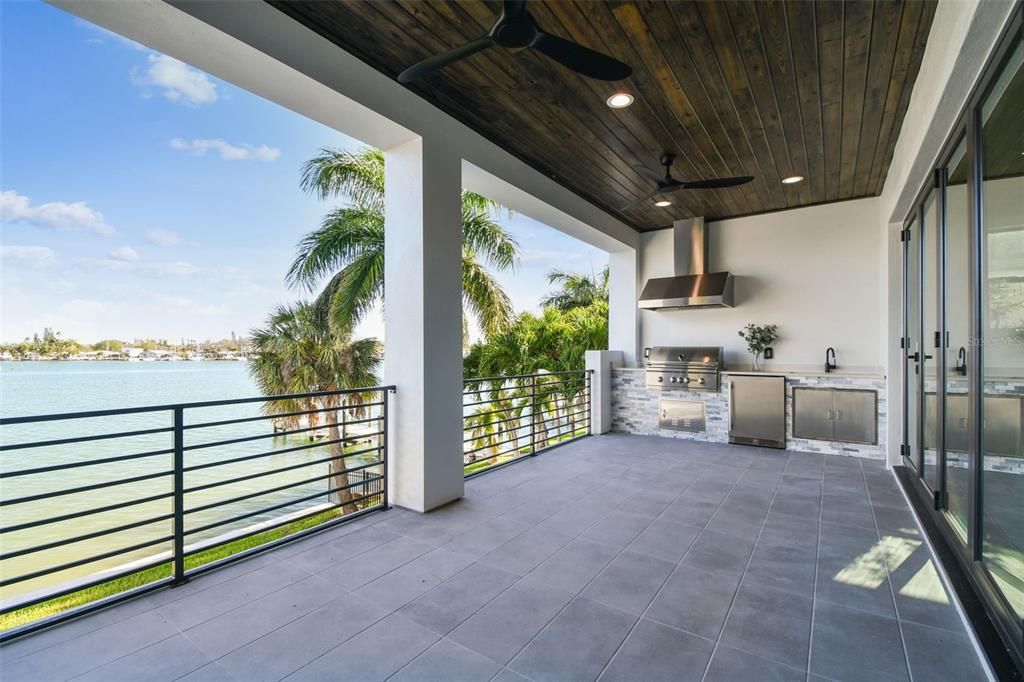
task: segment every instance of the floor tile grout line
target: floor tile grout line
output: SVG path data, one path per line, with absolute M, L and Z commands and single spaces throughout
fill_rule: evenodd
M 815 550 L 815 567 L 811 601 L 811 608 L 810 631 L 808 641 L 808 650 L 806 662 L 806 682 L 811 682 L 811 669 L 813 650 L 814 629 L 816 613 L 819 571 L 820 567 L 822 528 L 824 509 L 825 479 L 825 465 L 823 464 L 821 491 L 819 497 L 819 507 L 817 540 Z
M 892 597 L 897 626 L 900 637 L 900 643 L 906 668 L 908 679 L 913 682 L 913 674 L 909 659 L 909 654 L 907 650 L 903 629 L 902 619 L 900 617 L 900 609 L 895 597 L 895 590 L 890 569 L 888 558 L 883 556 L 883 561 L 885 565 L 886 575 L 886 581 L 889 586 L 890 593 Z M 875 528 L 876 535 L 881 542 L 881 531 L 874 513 L 874 508 L 872 504 L 872 521 Z M 870 505 L 871 503 L 871 494 L 869 489 L 867 489 L 867 480 L 865 476 L 865 482 L 866 494 Z M 933 560 L 929 549 L 929 561 Z M 862 476 L 864 475 L 863 468 L 861 467 Z
M 743 579 L 746 578 L 746 573 L 750 568 L 763 533 L 768 521 L 768 516 L 778 494 L 778 490 L 782 485 L 782 480 L 785 476 L 785 471 L 793 460 L 793 455 L 787 455 L 785 465 L 782 469 L 782 473 L 779 477 L 766 512 L 757 536 L 754 540 L 754 545 L 751 549 L 751 555 L 746 558 L 746 563 L 739 577 L 739 582 L 729 601 L 729 607 L 725 612 L 725 618 L 715 640 L 715 647 L 712 651 L 705 670 L 700 677 L 701 681 L 708 677 L 708 673 L 711 669 L 711 663 L 714 659 L 719 647 L 722 643 L 722 637 L 725 633 L 725 629 L 729 624 L 729 618 L 736 603 L 736 599 L 739 595 L 739 591 L 743 586 Z M 822 464 L 822 486 L 824 483 L 824 468 Z
M 597 679 L 601 677 L 621 650 L 633 632 L 649 611 L 651 607 L 663 591 L 666 584 L 673 574 L 689 553 L 706 529 L 707 523 L 697 535 L 682 556 L 668 573 L 656 592 L 646 606 L 643 611 L 634 623 L 616 649 L 606 662 L 600 673 L 598 674 Z M 744 473 L 749 470 L 753 460 L 744 467 L 734 483 L 730 486 L 729 490 L 722 498 L 716 507 L 715 511 L 708 520 L 709 524 L 721 508 L 725 501 L 735 488 Z M 711 657 L 709 657 L 708 664 L 710 664 Z M 711 655 L 714 656 L 714 647 Z M 764 517 L 767 518 L 767 510 Z M 680 493 L 680 497 L 685 490 Z M 705 467 L 705 471 L 709 467 Z M 694 482 L 700 478 L 699 476 Z M 666 509 L 661 513 L 665 513 Z
M 506 663 L 504 667 L 508 667 L 518 674 L 523 674 L 513 668 L 512 669 L 510 664 L 514 662 L 517 657 L 522 654 L 523 651 L 544 632 L 557 617 L 563 613 L 568 606 L 577 598 L 582 597 L 584 591 L 605 572 L 610 565 L 617 559 L 621 556 L 622 553 L 626 551 L 626 547 L 624 547 L 613 557 L 589 580 L 580 588 L 569 602 L 564 606 L 550 619 L 546 622 L 544 626 L 533 635 Z M 700 478 L 699 474 L 698 477 L 692 481 L 686 484 L 686 485 L 674 499 L 673 502 L 683 495 L 690 486 Z M 668 507 L 666 507 L 666 510 L 663 510 L 662 513 L 652 519 L 651 523 L 659 519 L 661 515 L 664 514 Z M 704 467 L 701 471 L 701 475 L 705 472 L 710 465 L 704 465 Z M 627 639 L 633 628 L 631 626 L 630 631 L 623 639 L 623 643 Z M 619 652 L 618 651 L 618 647 L 609 659 L 609 663 L 614 657 L 615 653 Z M 604 671 L 604 667 L 597 677 L 599 678 Z M 616 607 L 611 607 L 608 605 L 604 605 L 615 609 L 622 611 Z M 577 538 L 582 537 L 583 530 Z M 694 544 L 696 541 L 699 537 L 699 533 L 696 539 L 695 537 Z M 647 524 L 649 525 L 643 529 L 649 528 L 651 524 Z M 645 531 L 640 531 L 637 536 L 641 533 Z M 605 668 L 606 668 L 608 663 L 606 661 Z M 638 623 L 640 619 L 638 617 L 637 621 Z M 679 562 L 678 561 L 676 565 L 677 567 Z M 668 575 L 671 576 L 671 571 Z M 635 615 L 633 614 L 629 614 L 630 616 Z M 721 503 L 720 501 L 719 506 L 720 508 Z M 623 611 L 623 613 L 629 613 L 624 611 Z M 620 648 L 622 643 L 620 641 Z M 588 526 L 588 530 L 591 526 Z M 687 552 L 690 550 L 688 548 Z M 682 560 L 680 558 L 680 563 Z M 673 567 L 673 572 L 675 569 Z M 669 506 L 671 506 L 671 502 Z M 723 499 L 724 502 L 724 496 Z M 717 512 L 717 506 L 716 509 Z M 684 555 L 685 558 L 685 552 Z

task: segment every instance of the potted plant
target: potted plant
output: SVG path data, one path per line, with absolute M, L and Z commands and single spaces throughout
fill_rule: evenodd
M 777 326 L 773 324 L 769 325 L 757 325 L 750 323 L 743 329 L 738 332 L 740 337 L 746 341 L 748 350 L 753 356 L 753 368 L 756 372 L 759 368 L 761 356 L 765 349 L 769 347 L 778 340 L 778 335 Z

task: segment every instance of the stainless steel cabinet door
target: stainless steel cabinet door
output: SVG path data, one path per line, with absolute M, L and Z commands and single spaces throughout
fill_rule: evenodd
M 764 376 L 737 375 L 729 377 L 730 393 L 730 438 L 756 444 L 776 444 L 783 448 L 785 441 L 785 378 L 780 376 Z
M 968 406 L 968 396 L 964 394 L 947 394 L 947 413 L 946 448 L 947 452 L 957 452 L 964 453 L 968 451 L 968 432 L 967 428 Z
M 1022 442 L 1021 399 L 1013 396 L 1000 396 L 986 395 L 984 399 L 984 452 L 989 455 L 1018 456 L 1022 455 Z
M 834 413 L 834 440 L 844 442 L 875 444 L 877 440 L 877 395 L 875 391 L 865 390 L 839 389 L 833 391 Z
M 834 414 L 833 393 L 832 389 L 800 388 L 793 388 L 793 437 L 798 438 L 825 440 L 833 440 L 833 418 Z

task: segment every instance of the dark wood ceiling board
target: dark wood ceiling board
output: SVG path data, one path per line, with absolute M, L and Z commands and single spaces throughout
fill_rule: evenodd
M 900 27 L 905 5 L 903 1 L 879 2 L 874 9 L 872 25 L 871 49 L 869 55 L 863 108 L 861 116 L 861 129 L 853 187 L 853 196 L 864 196 L 868 194 L 874 152 L 878 142 L 878 134 L 871 131 L 880 131 L 888 90 L 894 89 L 892 81 Z
M 902 124 L 913 90 L 913 82 L 919 69 L 936 7 L 936 3 L 910 2 L 904 10 L 900 31 L 900 44 L 895 61 L 892 78 L 902 85 L 897 89 L 890 87 L 882 120 L 882 128 L 875 151 L 869 183 L 871 194 L 881 193 L 900 130 L 898 124 Z
M 471 109 L 462 108 L 458 93 L 453 96 L 449 94 L 450 87 L 431 89 L 421 94 L 429 100 L 436 101 L 443 109 L 459 111 L 462 115 L 459 119 L 474 129 L 490 135 L 495 135 L 506 144 L 517 145 L 526 145 L 530 142 L 515 128 L 509 125 L 504 111 L 499 110 L 496 98 L 493 105 L 490 97 L 484 97 Z M 603 165 L 595 169 L 598 173 L 591 173 L 589 168 L 580 174 L 587 183 L 570 182 L 570 188 L 599 205 L 603 204 L 591 193 L 594 187 L 604 187 L 608 194 L 616 195 L 630 191 L 609 175 L 600 175 Z M 386 47 L 395 43 L 379 40 L 380 36 L 374 33 L 366 47 L 377 55 L 374 61 L 389 60 L 398 64 L 394 71 L 402 68 L 400 58 L 387 52 Z M 562 160 L 555 155 L 556 147 L 544 146 L 542 152 L 537 155 L 543 167 L 537 169 L 548 175 L 553 175 L 552 169 L 559 168 Z M 381 22 L 365 22 L 364 7 L 358 7 L 361 15 L 352 17 L 342 16 L 349 30 L 361 33 L 366 25 L 377 27 Z M 457 70 L 461 79 L 476 80 L 475 68 L 470 61 L 450 67 Z M 346 7 L 344 2 L 324 6 L 330 7 L 336 12 L 340 12 Z M 484 93 L 491 90 L 487 80 L 481 80 Z M 603 205 L 608 210 L 613 210 L 611 206 Z M 559 179 L 566 185 L 566 179 Z M 536 157 L 533 165 L 537 168 Z M 459 80 L 464 84 L 467 80 Z
M 747 130 L 744 128 L 709 39 L 696 4 L 692 3 L 671 3 L 669 7 L 675 26 L 684 38 L 680 42 L 687 46 L 687 54 L 694 67 L 695 80 L 691 82 L 686 76 L 691 72 L 684 71 L 680 74 L 684 79 L 683 86 L 686 91 L 705 94 L 710 111 L 707 115 L 700 113 L 703 119 L 710 122 L 709 127 L 723 131 L 725 136 L 741 164 L 739 169 L 735 169 L 731 173 L 752 175 L 756 179 L 748 185 L 759 200 L 757 204 L 763 210 L 775 206 L 781 197 L 769 188 L 758 160 L 754 153 Z
M 748 82 L 745 68 L 739 53 L 726 7 L 717 3 L 700 3 L 698 7 L 718 65 L 732 102 L 732 109 L 737 113 L 747 134 L 748 141 L 758 162 L 761 180 L 775 200 L 769 209 L 780 208 L 795 200 L 795 194 L 779 190 L 781 177 L 778 170 Z
M 624 187 L 632 188 L 631 194 L 619 205 L 612 207 L 617 210 L 630 201 L 642 198 L 648 190 L 627 160 L 635 154 L 606 124 L 608 109 L 601 97 L 597 106 L 602 108 L 591 107 L 588 99 L 572 97 L 553 101 L 532 97 L 523 97 L 527 102 L 516 102 L 516 106 L 536 102 L 529 108 L 544 120 L 558 121 L 578 133 L 577 137 L 591 150 L 598 153 Z M 522 84 L 543 92 L 563 92 L 567 81 L 572 82 L 575 93 L 583 86 L 579 81 L 589 81 L 529 49 L 516 53 L 516 57 L 521 63 L 519 68 L 512 70 L 515 79 Z M 486 5 L 478 3 L 457 3 L 450 6 L 476 21 L 478 31 L 485 32 L 489 27 L 486 22 L 493 20 Z M 549 144 L 564 146 L 565 137 L 557 132 L 548 137 Z M 475 56 L 497 59 L 502 56 L 501 51 L 490 50 Z M 580 163 L 570 155 L 565 160 L 570 163 Z M 528 77 L 532 81 L 526 85 L 521 82 Z M 465 40 L 473 39 L 463 34 Z
M 528 94 L 516 99 L 516 109 L 501 112 L 504 119 L 513 116 L 527 129 L 531 119 L 545 121 L 545 131 L 550 133 L 546 144 L 536 146 L 550 152 L 549 158 L 553 168 L 557 168 L 566 161 L 560 154 L 566 150 L 566 142 L 578 138 L 581 144 L 603 157 L 603 163 L 581 163 L 574 173 L 592 175 L 591 170 L 608 175 L 621 189 L 610 192 L 608 196 L 623 197 L 633 200 L 643 197 L 648 188 L 639 182 L 631 168 L 623 164 L 621 157 L 591 131 L 590 127 L 579 125 L 579 118 L 589 118 L 590 114 L 585 112 L 572 118 L 568 112 L 556 103 L 540 101 Z M 469 40 L 468 36 L 482 30 L 479 23 L 471 17 L 459 17 L 450 5 L 412 2 L 403 5 L 419 10 L 444 12 L 443 21 L 458 22 L 465 28 L 459 38 Z M 461 63 L 466 64 L 476 64 L 478 69 L 486 70 L 485 74 L 503 70 L 497 59 L 503 55 L 498 51 L 487 51 Z M 539 77 L 544 73 L 544 68 L 527 68 L 517 65 L 508 71 L 513 74 L 529 73 Z M 524 85 L 510 75 L 513 84 L 510 89 L 521 91 Z M 607 197 L 601 204 L 614 212 L 622 206 L 609 204 Z M 515 57 L 524 59 L 531 56 L 527 53 L 518 53 Z M 528 93 L 535 90 L 534 84 L 529 84 Z M 562 68 L 546 64 L 541 64 L 547 68 Z M 446 80 L 444 87 L 451 87 Z
M 852 199 L 855 179 L 864 105 L 869 55 L 871 48 L 871 28 L 874 5 L 865 3 L 844 2 L 844 81 L 840 175 L 840 199 Z
M 643 63 L 655 85 L 653 92 L 658 93 L 667 105 L 668 113 L 680 131 L 678 138 L 659 148 L 652 148 L 648 157 L 642 163 L 653 170 L 658 170 L 658 160 L 662 152 L 669 151 L 681 154 L 673 170 L 676 177 L 687 179 L 720 175 L 723 171 L 722 164 L 711 163 L 709 156 L 713 158 L 719 154 L 713 144 L 704 136 L 699 122 L 658 45 L 636 7 L 632 5 L 624 5 L 616 8 L 616 20 L 623 32 L 623 36 L 636 50 L 637 63 Z M 714 198 L 716 203 L 725 203 L 732 211 L 739 210 L 736 196 L 725 190 L 721 192 L 688 192 L 684 190 L 675 193 L 675 196 L 695 197 L 701 199 L 704 194 Z M 698 148 L 703 168 L 697 170 L 692 163 L 686 164 L 690 156 L 686 150 Z M 719 215 L 727 213 L 721 208 L 711 210 L 704 215 Z M 655 97 L 645 97 L 645 101 Z M 703 138 L 699 143 L 695 138 Z
M 780 183 L 782 178 L 799 173 L 793 171 L 794 165 L 790 152 L 790 143 L 784 130 L 762 38 L 762 30 L 757 17 L 756 6 L 750 3 L 730 2 L 725 5 L 745 78 L 760 126 L 767 141 L 775 171 L 768 179 L 769 184 L 774 183 L 785 196 L 787 205 L 797 205 L 801 204 L 800 191 L 796 185 Z
M 598 82 L 576 76 L 582 81 L 583 87 L 589 87 L 595 102 L 600 102 L 604 110 L 595 114 L 610 118 L 619 125 L 612 127 L 624 144 L 652 151 L 637 159 L 632 163 L 657 168 L 657 160 L 662 151 L 676 149 L 676 141 L 659 118 L 654 113 L 652 105 L 644 98 L 625 110 L 611 110 L 604 103 L 609 89 L 607 85 L 594 85 Z M 531 11 L 541 26 L 584 43 L 583 35 L 600 35 L 572 3 L 555 3 L 549 7 L 545 5 L 536 5 Z M 710 196 L 695 196 L 677 192 L 671 198 L 674 207 L 677 203 L 687 204 L 696 210 L 707 211 L 709 206 L 716 206 L 722 201 L 722 197 Z M 680 154 L 679 167 L 702 177 L 708 177 L 713 171 L 704 158 L 685 152 Z M 593 48 L 622 57 L 614 47 L 601 40 Z M 649 215 L 663 210 L 653 206 L 653 202 L 637 209 Z M 729 210 L 739 210 L 737 204 L 725 200 Z M 593 10 L 600 10 L 604 7 L 596 4 Z M 637 68 L 634 73 L 639 74 L 643 69 Z M 648 181 L 638 175 L 643 182 Z
M 739 156 L 723 130 L 688 52 L 685 40 L 680 40 L 669 4 L 648 5 L 643 6 L 642 11 L 633 5 L 623 5 L 617 8 L 615 19 L 629 42 L 642 46 L 641 51 L 646 55 L 640 60 L 656 71 L 660 89 L 675 121 L 700 150 L 709 163 L 705 177 L 742 175 L 747 173 Z M 756 185 L 750 184 L 738 188 L 722 190 L 716 194 L 729 198 L 731 204 L 744 211 L 757 210 L 761 204 Z
M 764 55 L 769 68 L 768 73 L 785 138 L 791 166 L 785 175 L 799 175 L 806 180 L 793 186 L 797 193 L 801 204 L 811 204 L 813 200 L 804 134 L 803 114 L 794 71 L 790 32 L 785 3 L 779 0 L 765 0 L 754 5 L 760 26 L 759 33 L 764 49 Z
M 823 129 L 823 157 L 825 172 L 826 201 L 839 200 L 840 186 L 839 181 L 841 164 L 842 108 L 844 86 L 844 4 L 840 2 L 826 2 L 814 4 L 818 37 L 819 75 Z
M 826 202 L 824 150 L 821 104 L 821 93 L 816 39 L 812 40 L 806 38 L 817 35 L 815 4 L 808 2 L 790 2 L 786 4 L 788 22 L 803 130 L 806 155 L 807 173 L 805 177 L 814 203 Z
M 472 56 L 412 85 L 410 89 L 534 168 L 638 229 L 658 229 L 675 219 L 697 215 L 720 219 L 877 194 L 882 189 L 917 74 L 936 4 L 934 0 L 856 0 L 832 1 L 744 0 L 740 2 L 649 2 L 638 0 L 531 0 L 529 7 L 542 29 L 618 57 L 633 67 L 634 75 L 622 84 L 586 79 L 532 50 L 491 49 Z M 486 34 L 502 7 L 496 0 L 401 0 L 397 2 L 270 0 L 271 4 L 393 79 L 408 65 Z M 667 150 L 679 155 L 672 174 L 682 180 L 748 174 L 756 181 L 738 188 L 672 193 L 673 206 L 659 209 L 646 200 L 626 211 L 621 208 L 649 196 L 654 186 L 636 171 L 635 164 L 658 170 L 658 157 Z M 610 110 L 605 97 L 622 88 L 637 98 L 628 110 Z M 803 184 L 781 185 L 781 179 L 791 173 L 805 176 Z

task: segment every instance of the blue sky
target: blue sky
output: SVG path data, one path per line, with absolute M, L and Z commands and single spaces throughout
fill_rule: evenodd
M 83 342 L 106 338 L 220 339 L 260 324 L 271 307 L 303 296 L 285 287 L 283 277 L 300 236 L 314 228 L 330 205 L 300 193 L 298 183 L 300 165 L 321 146 L 357 148 L 358 142 L 320 124 L 40 2 L 2 2 L 0 122 L 0 246 L 2 250 L 0 340 L 17 341 L 47 325 Z M 546 289 L 545 275 L 552 267 L 597 272 L 607 261 L 606 254 L 521 215 L 503 221 L 522 246 L 523 256 L 518 272 L 498 275 L 518 310 L 533 310 Z M 372 314 L 359 328 L 360 335 L 382 335 L 380 314 Z

